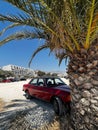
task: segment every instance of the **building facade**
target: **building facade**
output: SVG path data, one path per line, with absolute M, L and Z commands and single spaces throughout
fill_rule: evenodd
M 29 76 L 31 77 L 35 77 L 36 76 L 35 71 L 31 69 L 18 66 L 14 65 L 5 65 L 7 66 L 3 66 L 2 69 L 3 70 L 7 71 L 11 71 L 15 76 L 20 78 L 26 76 L 30 77 Z

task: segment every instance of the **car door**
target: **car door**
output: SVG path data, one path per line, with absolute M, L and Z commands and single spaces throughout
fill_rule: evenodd
M 39 78 L 37 84 L 38 82 L 38 86 L 36 94 L 38 98 L 43 99 L 43 91 L 45 86 L 44 79 L 43 78 Z
M 47 84 L 45 83 L 45 79 L 39 79 L 38 84 L 38 94 L 39 98 L 44 100 L 49 101 L 51 97 L 53 94 L 53 89 L 51 87 L 47 87 Z
M 33 97 L 37 97 L 37 93 L 38 85 L 38 78 L 35 78 L 31 80 L 29 84 L 29 89 L 30 95 L 35 96 Z

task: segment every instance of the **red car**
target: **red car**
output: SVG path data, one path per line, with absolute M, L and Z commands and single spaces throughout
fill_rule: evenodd
M 2 82 L 4 83 L 8 83 L 12 81 L 9 79 L 3 79 Z
M 62 115 L 65 111 L 66 109 L 66 112 L 70 112 L 70 106 L 71 98 L 69 85 L 68 87 L 60 78 L 56 77 L 36 77 L 38 78 L 33 78 L 28 84 L 24 84 L 23 86 L 23 90 L 25 93 L 26 98 L 29 99 L 32 97 L 35 97 L 49 102 L 53 103 L 55 113 L 59 115 Z

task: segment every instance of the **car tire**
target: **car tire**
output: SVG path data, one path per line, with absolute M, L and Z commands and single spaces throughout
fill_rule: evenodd
M 27 90 L 25 93 L 26 100 L 27 99 L 31 99 L 31 96 Z
M 60 98 L 56 97 L 55 97 L 53 101 L 53 105 L 55 113 L 59 116 L 62 116 L 63 112 L 63 103 Z

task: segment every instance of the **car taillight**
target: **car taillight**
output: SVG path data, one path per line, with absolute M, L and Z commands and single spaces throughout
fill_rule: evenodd
M 66 99 L 66 103 L 67 102 L 71 101 L 71 95 L 67 95 L 65 101 Z

